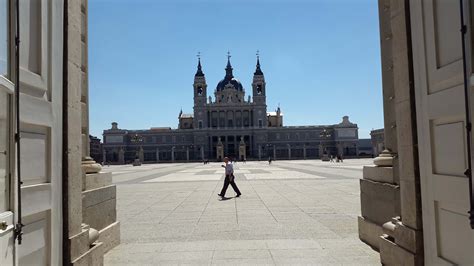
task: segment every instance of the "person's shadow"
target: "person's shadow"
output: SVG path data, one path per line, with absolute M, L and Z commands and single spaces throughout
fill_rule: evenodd
M 222 198 L 218 200 L 223 201 L 229 200 L 235 197 L 222 197 Z

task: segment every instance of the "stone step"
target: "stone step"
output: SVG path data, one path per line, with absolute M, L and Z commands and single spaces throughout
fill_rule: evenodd
M 101 230 L 113 223 L 116 222 L 117 215 L 116 206 L 116 185 L 111 185 L 109 186 L 103 187 L 82 192 L 83 222 L 89 225 L 93 228 L 100 231 Z
M 390 183 L 392 184 L 399 183 L 394 180 L 393 173 L 393 167 L 380 167 L 373 165 L 375 166 L 364 166 L 363 169 L 363 178 L 369 180 L 375 181 L 377 182 Z
M 362 216 L 381 226 L 386 222 L 391 220 L 393 217 L 400 216 L 400 191 L 399 186 L 387 183 L 376 182 L 364 179 L 360 179 L 361 205 L 361 210 Z
M 98 172 L 100 173 L 86 174 L 85 176 L 83 186 L 83 190 L 85 191 L 94 189 L 107 186 L 112 185 L 112 173 L 108 172 L 110 173 Z

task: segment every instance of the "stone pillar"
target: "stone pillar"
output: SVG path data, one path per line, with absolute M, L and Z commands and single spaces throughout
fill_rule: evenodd
M 224 136 L 223 150 L 225 155 L 227 156 L 228 154 L 228 136 Z
M 63 256 L 63 264 L 68 265 L 82 256 L 90 250 L 89 243 L 89 228 L 82 228 L 82 201 L 81 196 L 83 184 L 82 169 L 82 146 L 81 123 L 82 118 L 81 107 L 81 59 L 81 30 L 78 24 L 81 20 L 81 1 L 64 1 L 65 15 L 64 19 L 65 35 L 67 48 L 64 55 L 66 59 L 64 67 L 68 69 L 64 75 L 66 86 L 64 90 L 65 101 L 64 105 L 67 109 L 64 129 L 67 134 L 67 141 L 64 143 L 66 151 L 64 155 L 67 161 L 67 165 L 64 165 L 67 172 L 64 177 L 65 181 L 63 184 L 64 206 L 64 223 L 63 231 L 65 235 L 63 244 L 67 249 Z
M 414 95 L 410 37 L 408 8 L 405 1 L 397 2 L 386 0 L 379 0 L 379 7 L 382 61 L 382 74 L 384 113 L 384 139 L 386 149 L 374 161 L 375 166 L 365 166 L 363 172 L 363 178 L 360 183 L 361 187 L 361 206 L 362 214 L 359 218 L 359 235 L 360 239 L 380 250 L 381 262 L 386 265 L 423 265 L 423 244 L 421 214 L 421 206 L 417 152 L 416 113 L 414 109 Z
M 138 158 L 142 164 L 144 161 L 144 151 L 142 146 L 139 147 Z
M 215 158 L 219 161 L 223 160 L 224 157 L 223 144 L 220 137 L 219 136 L 218 142 L 216 146 L 216 157 L 218 158 Z
M 276 145 L 274 145 L 273 148 L 273 160 L 276 160 L 277 159 L 276 152 Z
M 260 161 L 261 159 L 261 146 L 259 143 L 258 148 L 258 157 Z
M 246 145 L 244 141 L 243 137 L 242 135 L 240 140 L 239 147 L 239 159 L 242 160 L 246 160 Z
M 234 142 L 233 140 L 234 149 L 234 151 L 237 146 L 237 137 L 238 136 L 234 135 Z
M 204 160 L 204 148 L 205 147 L 201 146 L 201 159 Z
M 81 11 L 81 47 L 82 61 L 81 66 L 82 74 L 81 106 L 82 120 L 81 126 L 82 140 L 82 161 L 83 177 L 82 198 L 83 204 L 82 208 L 83 218 L 86 227 L 90 227 L 90 238 L 93 234 L 91 232 L 98 232 L 98 241 L 103 243 L 103 252 L 105 253 L 120 243 L 120 224 L 117 220 L 116 205 L 116 186 L 112 184 L 112 174 L 100 172 L 101 166 L 94 161 L 90 156 L 89 129 L 89 97 L 88 68 L 88 12 L 88 0 L 82 0 L 77 2 L 82 2 Z M 124 154 L 122 149 L 122 161 L 124 161 Z M 71 0 L 70 2 L 76 2 Z
M 306 144 L 304 144 L 303 147 L 303 156 L 305 160 L 306 158 Z
M 344 144 L 341 142 L 339 142 L 335 145 L 337 145 L 337 152 L 336 156 L 339 155 L 341 155 L 341 157 L 344 153 Z
M 103 148 L 103 161 L 102 159 L 103 164 L 106 164 L 107 162 L 106 150 L 107 149 Z
M 124 150 L 123 147 L 120 147 L 118 154 L 118 160 L 119 164 L 125 164 L 124 154 Z
M 291 159 L 291 145 L 289 144 L 287 144 L 288 154 L 288 159 Z
M 160 159 L 159 152 L 159 148 L 157 148 L 156 151 L 156 160 L 158 163 Z
M 70 249 L 63 253 L 63 264 L 72 265 L 84 265 L 88 262 L 99 265 L 103 264 L 103 254 L 120 243 L 119 222 L 116 222 L 115 187 L 112 183 L 111 173 L 100 173 L 101 167 L 90 156 L 89 131 L 88 55 L 88 0 L 74 1 L 64 1 L 65 7 L 64 17 L 65 47 L 64 75 L 65 81 L 65 99 L 67 106 L 67 121 L 64 126 L 67 139 L 65 156 L 68 162 L 65 180 L 64 194 L 67 198 L 64 206 L 68 216 L 65 220 L 66 232 L 64 246 Z M 106 160 L 106 152 L 104 148 L 103 155 Z
M 189 161 L 189 147 L 186 147 L 186 157 L 188 163 Z
M 81 8 L 80 13 L 81 11 L 81 39 L 81 48 L 80 52 L 81 56 L 81 104 L 81 127 L 82 149 L 82 169 L 85 174 L 92 173 L 98 173 L 101 169 L 101 165 L 95 162 L 90 156 L 89 124 L 89 106 L 88 102 L 89 98 L 88 87 L 88 43 L 87 4 L 87 0 L 82 0 Z
M 171 150 L 171 159 L 173 163 L 175 160 L 175 146 L 173 146 Z

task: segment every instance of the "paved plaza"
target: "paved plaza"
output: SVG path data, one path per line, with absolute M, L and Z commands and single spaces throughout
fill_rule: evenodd
M 121 223 L 121 244 L 105 255 L 105 265 L 210 264 L 279 264 L 379 265 L 379 254 L 358 239 L 357 217 L 360 213 L 359 180 L 362 176 L 362 166 L 371 164 L 372 159 L 355 159 L 337 163 L 323 162 L 319 160 L 275 161 L 270 165 L 266 162 L 236 163 L 235 168 L 236 182 L 243 194 L 237 199 L 230 185 L 226 195 L 228 199 L 220 200 L 218 196 L 223 183 L 223 169 L 220 163 L 201 164 L 197 163 L 153 164 L 134 167 L 129 165 L 104 167 L 104 171 L 113 172 L 113 179 L 117 187 L 117 201 L 118 219 Z

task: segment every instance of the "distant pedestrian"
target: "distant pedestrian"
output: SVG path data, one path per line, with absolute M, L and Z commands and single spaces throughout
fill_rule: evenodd
M 272 162 L 272 158 L 270 157 L 269 156 L 268 161 L 268 162 L 270 166 Z
M 330 155 L 330 162 L 334 162 L 334 158 L 333 155 Z
M 220 194 L 217 195 L 221 197 L 221 198 L 225 198 L 225 194 L 227 189 L 229 185 L 229 183 L 237 194 L 236 197 L 240 197 L 241 193 L 236 184 L 235 185 L 235 180 L 233 166 L 230 162 L 228 157 L 224 158 L 225 165 L 221 166 L 225 168 L 225 175 L 224 184 Z

